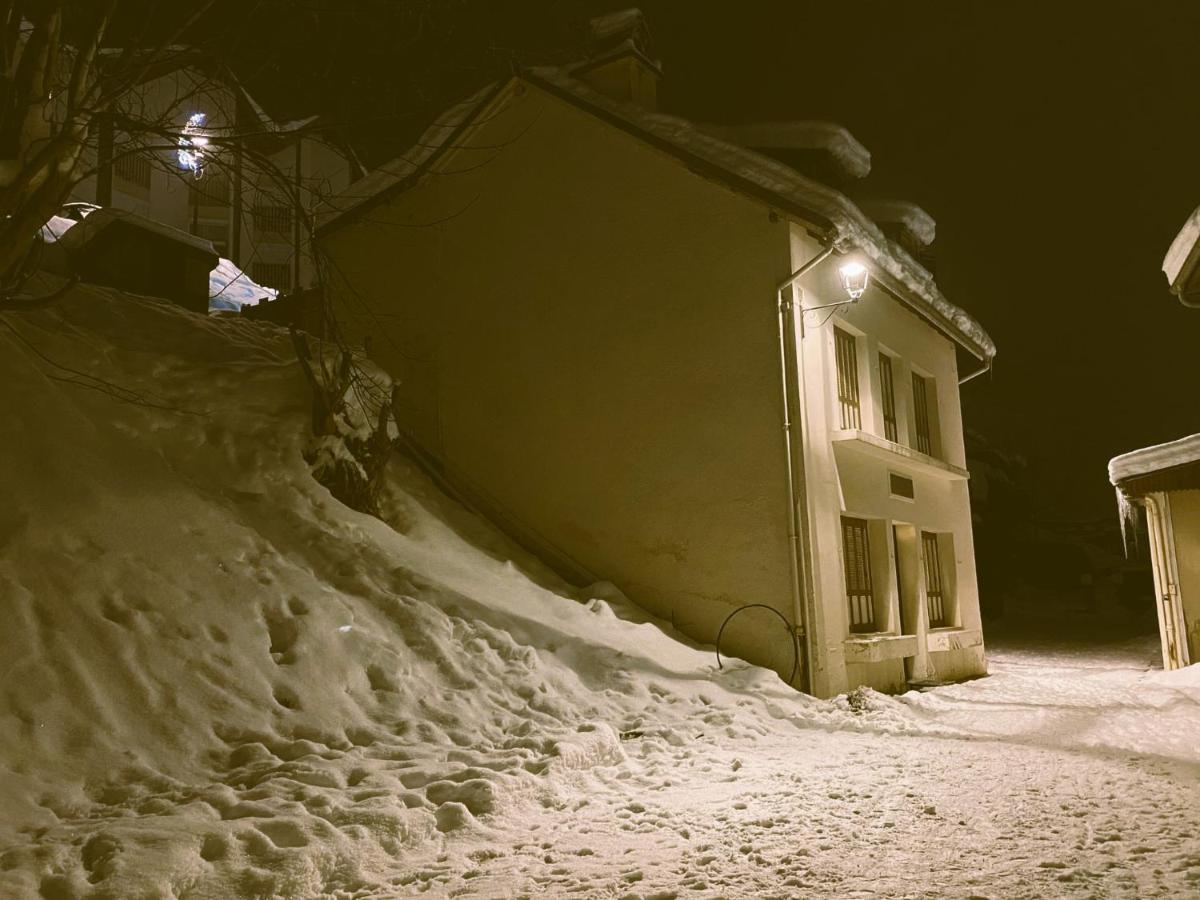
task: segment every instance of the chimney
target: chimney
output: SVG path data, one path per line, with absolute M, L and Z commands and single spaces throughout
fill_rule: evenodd
M 607 97 L 636 104 L 650 110 L 657 110 L 657 89 L 662 76 L 661 64 L 650 54 L 649 32 L 640 9 L 632 8 L 590 19 L 587 28 L 587 59 L 571 70 L 572 75 Z

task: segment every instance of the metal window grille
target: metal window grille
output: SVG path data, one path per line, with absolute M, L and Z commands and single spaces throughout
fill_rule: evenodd
M 202 221 L 195 224 L 191 232 L 212 242 L 218 254 L 225 255 L 228 249 L 229 233 L 229 222 L 225 221 Z
M 293 221 L 293 212 L 290 207 L 281 205 L 261 204 L 256 204 L 252 211 L 254 229 L 259 232 L 286 235 L 291 233 Z
M 283 292 L 290 290 L 291 286 L 291 266 L 287 263 L 256 262 L 251 265 L 251 278 L 260 285 L 273 288 Z
M 112 162 L 114 174 L 123 181 L 148 190 L 151 185 L 151 160 L 141 152 L 137 153 L 125 153 L 115 156 Z
M 838 398 L 842 429 L 859 429 L 861 425 L 860 403 L 856 340 L 853 336 L 836 327 L 834 327 Z
M 841 520 L 846 589 L 849 608 L 851 632 L 872 632 L 876 630 L 867 521 L 843 516 Z
M 912 384 L 915 436 L 915 447 L 920 453 L 931 454 L 931 442 L 926 379 L 915 373 L 912 376 Z
M 898 435 L 892 364 L 890 356 L 880 353 L 879 358 L 880 380 L 884 429 L 884 435 L 887 440 L 894 442 L 898 441 Z
M 189 206 L 226 206 L 230 204 L 231 189 L 229 179 L 223 175 L 213 175 L 195 179 L 189 179 Z
M 924 563 L 929 627 L 943 627 L 947 624 L 946 605 L 944 594 L 938 537 L 934 533 L 922 532 L 922 539 L 924 554 Z

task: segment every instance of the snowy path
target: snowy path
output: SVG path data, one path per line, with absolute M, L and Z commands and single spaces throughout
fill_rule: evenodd
M 731 739 L 702 726 L 682 747 L 643 738 L 624 742 L 629 759 L 621 766 L 595 769 L 553 808 L 510 820 L 481 843 L 453 844 L 400 880 L 410 890 L 451 896 L 746 897 L 1173 897 L 1200 896 L 1200 687 L 1149 672 L 1126 660 L 1001 652 L 988 679 L 897 699 L 872 696 L 864 727 L 892 730 L 906 707 L 930 729 L 961 729 L 962 737 L 828 730 L 776 721 L 759 737 L 734 728 Z
M 1196 770 L 1148 760 L 1106 758 L 990 742 L 805 731 L 789 741 L 773 738 L 735 752 L 716 748 L 659 759 L 661 751 L 650 750 L 627 770 L 596 778 L 595 793 L 520 830 L 497 833 L 482 857 L 478 848 L 467 870 L 455 856 L 422 872 L 442 892 L 464 896 L 558 895 L 671 897 L 922 896 L 1192 896 L 1200 894 L 1200 795 Z M 734 771 L 734 759 L 750 760 Z

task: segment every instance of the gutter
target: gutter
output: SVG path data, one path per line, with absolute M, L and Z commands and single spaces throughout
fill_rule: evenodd
M 1175 293 L 1180 303 L 1187 308 L 1200 309 L 1200 300 L 1189 300 L 1188 296 L 1200 296 L 1200 291 L 1193 291 L 1189 292 L 1182 290 L 1178 290 L 1173 292 Z
M 985 373 L 991 371 L 992 365 L 992 359 L 989 358 L 984 360 L 983 366 L 976 371 L 966 376 L 959 379 L 958 383 L 960 386 Z

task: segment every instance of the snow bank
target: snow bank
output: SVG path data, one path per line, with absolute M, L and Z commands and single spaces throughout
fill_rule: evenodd
M 1166 469 L 1200 461 L 1200 433 L 1170 442 L 1140 449 L 1115 457 L 1108 464 L 1110 482 L 1115 485 L 1130 479 Z
M 158 895 L 185 883 L 211 897 L 300 896 L 385 887 L 404 853 L 556 797 L 569 773 L 622 760 L 619 733 L 635 729 L 652 739 L 697 745 L 749 732 L 749 710 L 715 728 L 698 721 L 697 710 L 767 699 L 785 709 L 806 705 L 772 673 L 743 666 L 719 674 L 712 654 L 672 640 L 655 625 L 615 616 L 625 601 L 608 588 L 590 605 L 572 599 L 531 561 L 479 549 L 426 507 L 446 505 L 416 471 L 396 460 L 385 505 L 391 525 L 345 509 L 311 478 L 304 458 L 310 399 L 285 331 L 244 320 L 199 317 L 163 302 L 80 285 L 47 310 L 0 319 L 0 421 L 5 422 L 6 465 L 0 469 L 0 590 L 7 620 L 0 634 L 5 686 L 0 702 L 0 896 L 77 896 L 98 882 L 114 897 Z
M 264 300 L 272 300 L 277 297 L 278 291 L 257 284 L 230 260 L 220 257 L 217 267 L 209 273 L 210 311 L 219 310 L 237 311 L 243 307 L 257 305 Z

